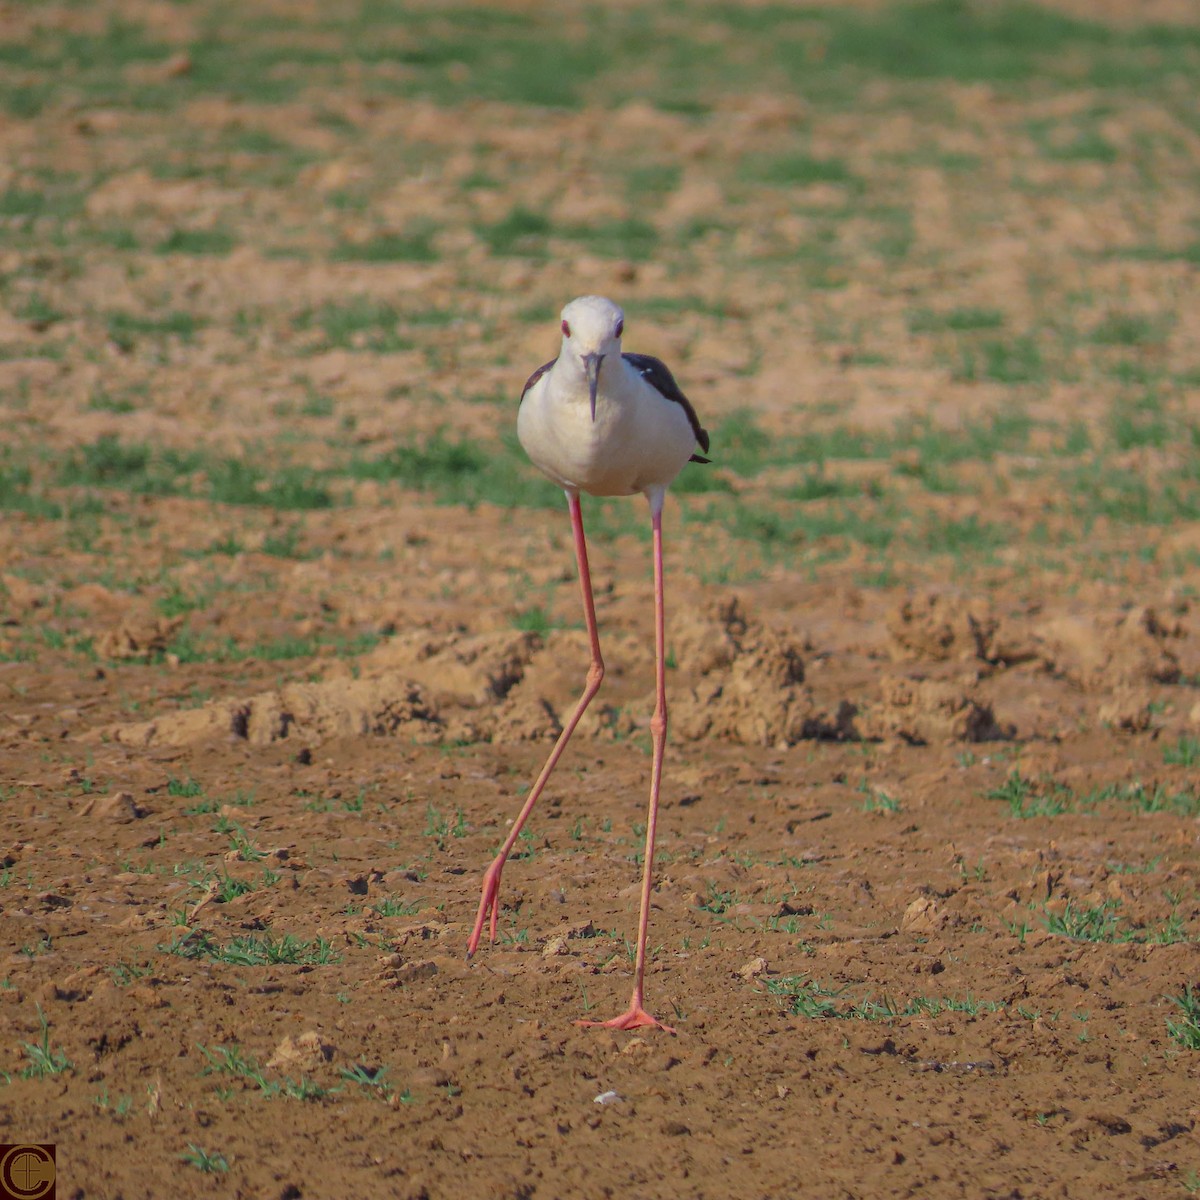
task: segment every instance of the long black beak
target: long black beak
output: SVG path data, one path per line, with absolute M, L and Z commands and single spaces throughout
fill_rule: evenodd
M 599 353 L 592 353 L 583 356 L 588 384 L 592 420 L 595 421 L 599 371 L 604 355 Z

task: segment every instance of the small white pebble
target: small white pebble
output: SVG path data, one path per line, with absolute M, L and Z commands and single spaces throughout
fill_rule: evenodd
M 606 1105 L 620 1101 L 622 1098 L 616 1091 L 610 1090 L 597 1095 L 594 1099 L 594 1103 L 602 1105 Z

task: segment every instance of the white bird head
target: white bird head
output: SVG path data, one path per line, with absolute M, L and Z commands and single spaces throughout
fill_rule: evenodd
M 576 360 L 582 365 L 588 381 L 592 417 L 594 421 L 600 368 L 604 359 L 610 355 L 620 356 L 620 341 L 624 325 L 624 314 L 620 307 L 604 297 L 590 295 L 574 299 L 564 307 L 561 314 L 563 339 L 562 354 Z

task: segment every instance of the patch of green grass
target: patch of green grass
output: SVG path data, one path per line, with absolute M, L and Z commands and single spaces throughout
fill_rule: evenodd
M 1107 900 L 1099 904 L 1088 907 L 1077 907 L 1069 900 L 1059 912 L 1044 910 L 1043 922 L 1048 932 L 1075 940 L 1094 942 L 1122 942 L 1134 939 L 1132 931 L 1122 928 L 1117 912 L 1121 904 L 1114 900 Z
M 406 262 L 427 263 L 436 261 L 438 256 L 432 242 L 433 228 L 423 228 L 404 233 L 382 232 L 362 242 L 342 243 L 332 253 L 334 260 L 367 263 L 383 263 Z
M 174 581 L 170 581 L 163 595 L 159 596 L 155 602 L 155 609 L 167 617 L 173 617 L 202 609 L 207 606 L 216 590 L 215 586 L 210 586 L 203 589 L 190 592 L 185 590 Z
M 1027 819 L 1037 817 L 1052 817 L 1077 810 L 1077 799 L 1071 790 L 1050 780 L 1038 784 L 1024 777 L 1019 770 L 1012 770 L 1003 784 L 984 793 L 985 798 L 1003 800 L 1008 804 L 1010 815 L 1019 819 Z
M 199 95 L 221 95 L 232 101 L 254 104 L 281 104 L 291 99 L 307 84 L 311 85 L 319 69 L 332 61 L 337 52 L 296 44 L 285 47 L 264 42 L 261 36 L 249 36 L 249 31 L 242 22 L 231 22 L 225 30 L 210 26 L 188 45 L 190 67 L 186 76 L 165 82 L 141 83 L 128 89 L 127 102 L 140 109 L 171 109 Z
M 415 345 L 413 339 L 399 332 L 400 313 L 393 305 L 364 296 L 357 296 L 340 303 L 328 302 L 317 309 L 304 310 L 293 319 L 293 326 L 299 330 L 319 328 L 326 340 L 313 348 L 317 351 L 339 348 L 384 353 L 410 349 Z
M 253 1082 L 266 1090 L 267 1084 L 256 1061 L 248 1056 L 236 1045 L 231 1047 L 219 1046 L 210 1049 L 202 1044 L 198 1044 L 197 1048 L 209 1064 L 202 1069 L 202 1075 L 226 1074 Z
M 877 512 L 860 512 L 846 504 L 821 508 L 778 508 L 742 501 L 708 513 L 704 518 L 722 525 L 733 538 L 752 542 L 770 560 L 793 551 L 795 547 L 827 540 L 882 549 L 891 544 L 894 534 L 892 523 Z
M 356 189 L 339 189 L 328 194 L 327 201 L 331 207 L 340 211 L 355 212 L 364 212 L 370 207 L 370 196 L 367 191 Z
M 128 443 L 113 435 L 104 434 L 92 443 L 76 447 L 59 470 L 59 482 L 65 486 L 81 486 L 113 487 L 144 495 L 178 495 L 184 488 L 187 477 L 201 466 L 200 455 L 166 448 L 156 449 L 144 443 Z
M 969 380 L 980 378 L 1003 384 L 1026 383 L 1045 379 L 1045 366 L 1039 346 L 1033 337 L 1025 335 L 1006 341 L 991 339 L 984 340 L 978 347 L 978 359 L 974 348 L 964 348 L 962 360 L 962 376 Z
M 1111 257 L 1148 262 L 1160 262 L 1183 261 L 1195 265 L 1200 263 L 1200 240 L 1176 246 L 1166 246 L 1156 243 L 1142 243 L 1112 249 L 1109 253 Z
M 228 903 L 240 896 L 250 894 L 256 890 L 255 885 L 250 881 L 236 878 L 224 873 L 211 885 L 216 901 L 220 903 Z
M 223 535 L 202 549 L 184 551 L 184 556 L 190 558 L 198 558 L 219 555 L 230 557 L 235 557 L 245 551 L 245 546 L 234 533 L 230 532 Z
M 1192 767 L 1200 765 L 1200 738 L 1188 735 L 1181 735 L 1177 740 L 1174 746 L 1165 747 L 1163 753 L 1163 762 L 1169 765 L 1179 765 L 1187 767 Z
M 933 517 L 924 522 L 910 540 L 915 546 L 931 554 L 947 554 L 955 557 L 987 555 L 1008 544 L 1011 537 L 1011 530 L 998 524 L 981 520 L 975 513 L 961 519 Z
M 297 148 L 264 128 L 237 125 L 225 131 L 222 141 L 226 148 L 237 153 L 261 155 L 289 154 Z
M 152 969 L 149 964 L 138 964 L 123 962 L 108 968 L 109 975 L 116 987 L 126 987 L 138 979 L 150 974 Z
M 779 494 L 785 499 L 803 503 L 834 498 L 850 498 L 865 495 L 879 498 L 879 485 L 873 481 L 865 483 L 849 479 L 839 478 L 828 473 L 823 460 L 813 469 L 807 471 L 798 483 L 786 485 Z
M 512 209 L 506 217 L 490 225 L 478 227 L 477 231 L 493 255 L 504 256 L 522 255 L 541 258 L 547 255 L 547 240 L 552 230 L 552 224 L 547 216 L 519 206 Z
M 835 427 L 828 429 L 807 433 L 794 440 L 771 438 L 767 435 L 774 455 L 786 454 L 794 448 L 795 461 L 814 463 L 821 463 L 831 459 L 863 459 L 879 457 L 880 453 L 873 439 L 864 431 L 843 427 Z
M 831 227 L 818 225 L 808 237 L 793 248 L 792 254 L 797 264 L 803 271 L 803 277 L 807 286 L 815 290 L 836 290 L 846 286 L 849 280 L 848 260 L 841 247 L 836 230 Z M 775 261 L 778 255 L 776 250 L 768 249 L 764 254 L 753 261 L 762 265 Z
M 115 435 L 104 434 L 92 443 L 76 447 L 59 469 L 59 483 L 65 486 L 89 486 L 121 489 L 137 494 L 162 496 L 201 493 L 214 502 L 235 505 L 255 505 L 285 510 L 310 510 L 330 507 L 334 501 L 328 487 L 308 468 L 284 466 L 271 473 L 249 458 L 210 458 L 199 453 L 124 441 Z M 200 476 L 206 481 L 202 489 L 197 485 Z
M 498 222 L 477 227 L 476 232 L 495 256 L 523 256 L 541 259 L 549 254 L 549 239 L 554 237 L 575 242 L 596 254 L 608 257 L 642 258 L 652 253 L 658 243 L 659 233 L 653 225 L 635 216 L 597 221 L 582 225 L 554 225 L 545 214 L 517 206 Z
M 306 396 L 300 407 L 300 414 L 307 417 L 329 417 L 335 414 L 336 402 L 332 396 L 319 392 L 310 385 L 306 390 Z
M 211 1049 L 199 1044 L 198 1048 L 208 1063 L 202 1074 L 227 1075 L 255 1085 L 266 1098 L 284 1097 L 303 1100 L 323 1099 L 337 1090 L 322 1087 L 302 1077 L 298 1082 L 286 1077 L 277 1082 L 267 1079 L 256 1060 L 248 1056 L 237 1046 L 230 1047 L 218 1046 Z
M 160 951 L 187 959 L 206 959 L 238 966 L 289 965 L 323 965 L 337 963 L 341 958 L 329 941 L 320 936 L 313 941 L 303 941 L 289 934 L 278 937 L 270 934 L 237 936 L 222 946 L 205 931 L 183 933 L 171 943 L 157 947 Z
M 755 156 L 744 159 L 738 171 L 742 178 L 749 181 L 777 186 L 806 186 L 818 183 L 856 184 L 860 182 L 841 159 L 816 157 L 802 152 L 793 152 L 785 155 Z
M 1005 322 L 1004 314 L 1000 310 L 981 307 L 957 307 L 944 312 L 922 309 L 911 313 L 908 321 L 909 329 L 914 333 L 938 332 L 944 330 L 959 332 L 991 331 L 1002 328 Z
M 1110 436 L 1115 447 L 1121 451 L 1147 446 L 1157 448 L 1165 447 L 1171 439 L 1172 432 L 1168 423 L 1162 415 L 1161 406 L 1154 393 L 1148 393 L 1138 401 L 1132 402 L 1118 401 L 1112 406 L 1109 419 Z
M 42 488 L 35 480 L 31 468 L 25 464 L 13 462 L 10 450 L 0 448 L 0 511 L 19 512 L 31 517 L 55 520 L 61 519 L 63 512 L 61 505 L 42 494 Z
M 238 860 L 252 863 L 261 861 L 266 856 L 265 852 L 258 849 L 255 843 L 240 826 L 235 826 L 230 835 L 230 851 Z
M 155 252 L 161 254 L 178 254 L 194 256 L 223 256 L 229 254 L 237 244 L 235 236 L 229 231 L 221 228 L 193 229 L 176 228 L 155 246 Z
M 274 531 L 264 536 L 260 549 L 263 554 L 284 559 L 302 559 L 309 556 L 300 548 L 304 531 L 301 525 L 291 525 L 280 531 Z
M 37 181 L 37 186 L 10 185 L 0 192 L 0 240 L 4 239 L 10 231 L 19 237 L 27 236 L 32 228 L 52 239 L 59 240 L 65 227 L 80 215 L 86 195 L 86 188 L 82 186 L 78 177 L 68 174 L 44 172 Z
M 871 239 L 871 245 L 875 252 L 890 262 L 895 262 L 906 257 L 912 249 L 916 236 L 912 210 L 906 206 L 895 204 L 883 205 L 877 204 L 867 208 L 867 213 L 874 221 L 876 230 Z M 873 359 L 881 365 L 887 365 L 890 359 L 877 355 Z M 855 360 L 865 364 L 872 360 L 860 353 Z
M 1200 816 L 1200 791 L 1190 790 L 1171 791 L 1160 784 L 1149 790 L 1139 782 L 1128 785 L 1116 785 L 1103 789 L 1097 794 L 1100 799 L 1106 800 L 1113 799 L 1130 805 L 1143 813 L 1168 812 L 1187 817 Z
M 684 495 L 700 495 L 716 493 L 734 494 L 736 490 L 731 481 L 723 474 L 709 466 L 698 464 L 687 466 L 671 485 L 672 494 L 679 496 Z
M 914 451 L 923 471 L 935 476 L 938 467 L 974 460 L 990 461 L 1000 454 L 1026 451 L 1035 425 L 1028 413 L 1019 407 L 1008 406 L 983 420 L 967 422 L 956 428 L 939 427 L 927 421 L 901 423 L 890 431 L 873 432 L 838 426 L 794 436 L 779 436 L 761 428 L 753 414 L 738 411 L 725 419 L 713 432 L 713 467 L 694 473 L 702 479 L 725 471 L 750 480 L 768 466 L 811 464 L 818 468 L 788 490 L 788 498 L 808 500 L 838 496 L 881 496 L 880 484 L 847 482 L 821 469 L 826 462 L 840 460 L 888 460 Z M 707 487 L 701 482 L 684 484 L 683 491 L 731 490 L 727 484 Z
M 774 462 L 775 439 L 757 423 L 755 415 L 747 409 L 733 413 L 722 421 L 713 434 L 712 444 L 721 447 L 718 460 L 720 467 L 744 477 L 751 476 L 766 462 Z M 818 461 L 810 456 L 800 461 Z M 703 475 L 710 472 L 696 472 Z
M 865 797 L 861 807 L 863 812 L 895 814 L 903 811 L 901 802 L 881 789 L 875 788 L 868 785 L 864 782 L 859 790 L 864 793 Z
M 887 565 L 883 565 L 872 570 L 855 574 L 854 579 L 857 586 L 864 588 L 871 588 L 888 589 L 896 587 L 900 582 L 900 578 L 893 568 Z
M 20 187 L 11 186 L 0 192 L 0 218 L 25 217 L 36 217 L 44 210 L 45 200 L 42 192 Z
M 521 610 L 515 614 L 512 620 L 513 627 L 518 630 L 538 633 L 544 635 L 554 627 L 550 614 L 546 609 L 540 606 L 531 606 Z
M 1120 916 L 1121 902 L 1109 899 L 1090 906 L 1077 905 L 1069 899 L 1060 910 L 1053 910 L 1048 906 L 1042 906 L 1041 917 L 1047 932 L 1074 940 L 1101 943 L 1131 943 L 1155 945 L 1171 945 L 1190 940 L 1183 919 L 1174 909 L 1161 926 L 1154 928 L 1144 924 L 1130 924 L 1122 921 Z
M 33 292 L 26 296 L 24 302 L 17 306 L 15 310 L 17 316 L 31 325 L 36 332 L 43 332 L 64 319 L 65 314 L 51 305 L 40 292 Z
M 1139 863 L 1124 863 L 1113 861 L 1106 862 L 1105 866 L 1110 873 L 1120 875 L 1143 875 L 1152 873 L 1158 869 L 1164 855 L 1159 854 L 1147 861 Z
M 1090 340 L 1099 345 L 1123 347 L 1139 347 L 1161 339 L 1162 335 L 1161 321 L 1139 314 L 1113 310 L 1108 313 L 1091 331 Z
M 677 189 L 682 177 L 682 170 L 679 164 L 667 161 L 653 162 L 634 162 L 626 169 L 624 178 L 627 192 L 631 198 L 641 201 L 651 198 L 658 199 Z M 645 312 L 644 306 L 639 306 L 641 310 Z
M 1177 911 L 1173 911 L 1158 929 L 1145 931 L 1144 939 L 1148 944 L 1157 945 L 1173 945 L 1192 940 L 1188 933 L 1181 915 Z M 1132 940 L 1144 940 L 1141 936 Z
M 128 227 L 114 224 L 91 224 L 81 231 L 80 236 L 89 244 L 121 252 L 137 252 L 141 247 L 141 240 L 136 231 Z
M 105 1088 L 94 1097 L 94 1103 L 99 1111 L 104 1112 L 111 1111 L 116 1118 L 121 1119 L 128 1115 L 132 1108 L 133 1102 L 132 1096 L 126 1094 L 119 1097 L 115 1104 L 110 1101 L 107 1088 Z
M 1095 518 L 1101 517 L 1133 524 L 1167 525 L 1200 519 L 1200 493 L 1187 465 L 1179 471 L 1164 471 L 1152 481 L 1134 469 L 1115 465 L 1103 456 L 1072 466 L 1064 471 L 1059 492 L 1063 506 L 1088 529 Z
M 256 464 L 244 459 L 222 459 L 206 465 L 209 498 L 215 502 L 234 505 L 257 505 L 284 510 L 309 510 L 330 508 L 334 503 L 329 489 L 309 469 L 300 467 L 283 467 L 269 474 Z
M 284 661 L 301 658 L 310 658 L 316 656 L 324 644 L 336 644 L 341 646 L 347 654 L 363 653 L 377 643 L 378 635 L 364 634 L 351 639 L 340 638 L 333 643 L 314 637 L 295 637 L 285 636 L 273 640 L 256 642 L 247 652 L 248 657 L 263 661 Z
M 393 481 L 405 487 L 432 493 L 439 503 L 471 507 L 486 502 L 506 507 L 548 508 L 562 506 L 562 492 L 532 468 L 511 431 L 507 431 L 500 442 L 488 445 L 464 439 L 452 439 L 439 432 L 419 442 L 399 443 L 383 457 L 370 460 L 356 459 L 349 465 L 348 472 L 353 478 Z
M 1052 161 L 1067 162 L 1097 162 L 1107 164 L 1117 160 L 1117 149 L 1104 135 L 1092 119 L 1081 118 L 1068 123 L 1040 120 L 1030 122 L 1028 128 L 1041 154 Z
M 1200 995 L 1193 988 L 1191 984 L 1186 984 L 1181 994 L 1166 996 L 1170 1002 L 1178 1007 L 1183 1015 L 1181 1020 L 1168 1019 L 1166 1023 L 1167 1032 L 1171 1039 L 1187 1050 L 1200 1050 Z
M 371 910 L 380 916 L 386 918 L 400 916 L 410 916 L 415 915 L 419 912 L 420 904 L 408 903 L 388 897 L 383 899 L 371 906 Z
M 658 242 L 659 235 L 654 226 L 639 218 L 628 218 L 597 222 L 582 226 L 572 226 L 554 232 L 566 237 L 598 255 L 608 257 L 642 259 L 652 254 Z
M 88 408 L 94 411 L 106 412 L 121 415 L 136 411 L 138 405 L 127 395 L 115 395 L 103 388 L 95 388 L 88 398 Z
M 1155 388 L 1161 379 L 1162 371 L 1148 360 L 1123 358 L 1112 363 L 1111 374 L 1114 379 L 1124 384 L 1144 385 L 1147 389 L 1142 402 L 1160 404 Z M 1184 379 L 1180 381 L 1186 386 L 1188 381 Z
M 268 662 L 314 657 L 326 646 L 332 646 L 338 655 L 352 656 L 363 653 L 379 643 L 380 634 L 369 632 L 353 636 L 304 637 L 286 636 L 275 639 L 258 641 L 250 645 L 240 645 L 230 637 L 215 639 L 202 639 L 187 629 L 182 629 L 166 646 L 162 654 L 174 655 L 181 663 L 238 663 L 253 660 Z
M 895 474 L 900 477 L 911 479 L 918 483 L 929 493 L 943 495 L 960 494 L 968 490 L 968 485 L 937 462 L 922 460 L 912 462 L 901 460 L 895 464 Z
M 186 311 L 174 310 L 159 316 L 146 316 L 129 312 L 111 312 L 106 319 L 106 328 L 109 339 L 124 353 L 132 353 L 141 337 L 178 337 L 181 341 L 189 342 L 206 323 L 202 318 Z
M 889 1021 L 908 1017 L 937 1015 L 944 1012 L 963 1012 L 970 1015 L 1001 1011 L 1002 1005 L 992 1001 L 981 1001 L 969 993 L 962 997 L 915 997 L 902 1004 L 886 995 L 877 1000 L 869 997 L 862 1000 L 838 1003 L 846 989 L 833 989 L 807 976 L 787 976 L 766 980 L 766 993 L 780 999 L 791 1014 L 812 1019 L 836 1019 L 878 1021 Z
M 395 1091 L 386 1078 L 387 1066 L 369 1067 L 360 1063 L 355 1063 L 351 1067 L 341 1068 L 340 1074 L 343 1079 L 364 1089 L 374 1092 L 383 1099 L 388 1100 Z M 407 1089 L 396 1098 L 403 1103 L 413 1103 L 414 1099 Z
M 895 3 L 878 10 L 834 9 L 824 18 L 828 33 L 820 63 L 825 72 L 853 70 L 864 75 L 919 80 L 940 79 L 1008 85 L 1066 72 L 1073 55 L 1097 64 L 1115 59 L 1124 39 L 1108 26 L 1066 16 L 1026 0 L 1013 0 L 1005 4 L 980 6 L 961 0 L 932 0 L 926 3 Z M 1150 71 L 1150 55 L 1133 52 L 1133 45 L 1146 40 L 1130 38 L 1130 71 Z M 804 66 L 812 73 L 812 61 L 795 61 L 798 74 Z
M 26 342 L 15 340 L 0 342 L 0 363 L 25 358 L 36 358 L 52 361 L 64 361 L 73 345 L 64 340 L 54 340 L 47 338 L 41 338 L 32 342 Z M 17 404 L 22 408 L 28 405 L 26 385 L 23 380 L 17 389 Z M 13 406 L 11 398 L 8 405 Z
M 720 889 L 715 884 L 710 882 L 707 886 L 705 899 L 696 907 L 700 910 L 719 916 L 725 914 L 737 902 L 738 898 L 735 892 Z
M 213 179 L 228 187 L 254 187 L 262 189 L 289 188 L 296 186 L 299 173 L 318 157 L 314 151 L 288 142 L 261 128 L 244 126 L 239 123 L 223 129 L 214 144 L 206 138 L 203 147 L 181 165 L 184 175 L 197 175 Z M 287 54 L 286 48 L 276 47 L 276 53 Z M 156 161 L 151 169 L 161 168 L 161 162 Z
M 1096 162 L 1107 164 L 1115 162 L 1118 157 L 1118 149 L 1097 129 L 1080 129 L 1067 141 L 1047 148 L 1045 152 L 1048 158 L 1063 162 Z
M 277 105 L 302 93 L 351 87 L 371 97 L 412 96 L 453 107 L 466 95 L 516 106 L 576 107 L 601 97 L 615 109 L 634 97 L 689 118 L 706 111 L 720 94 L 798 90 L 817 105 L 858 99 L 866 83 L 880 77 L 900 82 L 948 79 L 1006 87 L 1053 82 L 1153 88 L 1175 75 L 1195 77 L 1198 38 L 1189 27 L 1121 29 L 1061 15 L 1027 0 L 984 6 L 958 0 L 894 3 L 866 11 L 836 5 L 795 10 L 782 5 L 707 4 L 700 24 L 681 22 L 674 7 L 652 10 L 600 7 L 581 10 L 568 30 L 551 10 L 507 11 L 472 5 L 415 9 L 391 0 L 368 0 L 320 13 L 319 39 L 298 36 L 295 16 L 256 9 L 252 19 L 201 22 L 187 48 L 191 69 L 177 77 L 162 80 L 127 70 L 134 63 L 164 61 L 172 51 L 136 24 L 113 22 L 105 33 L 72 34 L 46 22 L 6 48 L 12 82 L 0 84 L 0 102 L 18 117 L 32 116 L 57 97 L 63 79 L 92 107 L 134 107 L 161 112 L 215 94 L 235 103 Z M 225 154 L 286 159 L 297 152 L 264 130 L 236 126 L 221 137 Z M 348 137 L 362 126 L 326 109 L 321 122 Z
M 57 90 L 52 81 L 45 79 L 36 83 L 13 83 L 4 78 L 0 78 L 0 107 L 12 117 L 19 120 L 30 120 L 39 115 L 54 96 Z
M 377 77 L 374 86 L 394 92 L 424 96 L 447 104 L 462 100 L 465 72 L 471 96 L 512 104 L 572 108 L 581 104 L 588 83 L 601 72 L 614 49 L 607 22 L 589 20 L 585 38 L 563 37 L 560 25 L 525 14 L 492 10 L 476 6 L 423 12 L 385 0 L 369 0 L 348 10 L 342 21 L 332 16 L 325 23 L 331 33 L 341 34 L 331 53 L 334 58 L 403 65 L 403 76 Z M 398 39 L 390 30 L 402 30 L 407 36 Z
M 806 976 L 786 976 L 766 980 L 766 989 L 769 994 L 782 1000 L 791 1015 L 802 1016 L 810 1019 L 835 1018 L 843 1016 L 836 999 L 842 994 L 842 989 L 830 989 Z
M 210 1174 L 223 1174 L 229 1171 L 229 1163 L 225 1155 L 219 1152 L 210 1152 L 189 1141 L 187 1151 L 180 1155 L 181 1160 L 187 1163 L 203 1173 Z
M 453 820 L 438 809 L 430 802 L 427 806 L 427 818 L 424 835 L 435 840 L 439 850 L 444 850 L 450 837 L 462 838 L 468 833 L 462 809 L 456 809 Z
M 111 17 L 101 29 L 79 29 L 50 24 L 34 28 L 24 43 L 13 43 L 8 47 L 28 69 L 44 69 L 66 74 L 87 77 L 89 71 L 118 71 L 137 63 L 159 61 L 171 53 L 168 45 L 148 39 L 143 25 Z
M 54 1048 L 50 1043 L 48 1022 L 39 1005 L 37 1010 L 41 1029 L 41 1039 L 34 1043 L 22 1043 L 21 1048 L 27 1060 L 27 1064 L 20 1073 L 23 1079 L 40 1079 L 52 1077 L 74 1069 L 74 1065 L 63 1050 Z
M 968 992 L 963 997 L 914 998 L 903 1011 L 903 1015 L 919 1015 L 923 1014 L 936 1015 L 942 1012 L 961 1012 L 972 1016 L 982 1012 L 997 1012 L 1002 1010 L 1003 1005 L 995 1001 L 979 1000 Z

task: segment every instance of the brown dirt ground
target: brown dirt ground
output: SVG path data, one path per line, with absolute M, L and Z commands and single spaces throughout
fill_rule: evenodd
M 0 1122 L 9 1141 L 57 1142 L 61 1195 L 305 1197 L 1171 1197 L 1200 1186 L 1198 1058 L 1168 1037 L 1172 995 L 1200 980 L 1197 817 L 1120 800 L 1119 787 L 1195 795 L 1195 771 L 1163 750 L 1199 733 L 1196 524 L 1156 532 L 1184 555 L 1177 571 L 1137 554 L 1146 532 L 1100 522 L 1065 570 L 996 561 L 958 574 L 946 559 L 895 564 L 895 583 L 865 585 L 861 558 L 774 563 L 739 575 L 736 543 L 672 506 L 667 535 L 672 708 L 646 1001 L 678 1035 L 576 1029 L 577 1017 L 615 1015 L 627 1000 L 648 758 L 650 587 L 645 541 L 623 532 L 598 542 L 593 563 L 609 678 L 505 875 L 500 942 L 464 961 L 481 873 L 581 682 L 586 653 L 564 513 L 442 506 L 414 492 L 366 481 L 349 504 L 304 514 L 109 491 L 87 524 L 6 513 L 0 531 L 0 775 L 6 824 L 0 840 Z M 683 282 L 647 263 L 489 259 L 466 231 L 479 212 L 544 201 L 565 221 L 624 211 L 571 156 L 532 172 L 543 146 L 618 137 L 679 154 L 683 173 L 661 221 L 683 223 L 720 199 L 703 166 L 733 145 L 763 144 L 807 118 L 774 96 L 746 96 L 692 122 L 645 107 L 520 116 L 495 103 L 453 115 L 423 101 L 343 108 L 366 136 L 345 155 L 310 101 L 251 112 L 215 98 L 176 114 L 54 107 L 2 129 L 10 183 L 38 165 L 89 173 L 88 219 L 134 222 L 148 245 L 178 225 L 232 224 L 241 244 L 229 256 L 197 259 L 97 251 L 66 275 L 54 248 L 4 243 L 4 271 L 15 277 L 41 254 L 39 287 L 65 315 L 46 331 L 8 302 L 3 387 L 12 443 L 63 453 L 107 434 L 223 453 L 303 441 L 306 463 L 321 468 L 340 419 L 380 453 L 394 437 L 513 419 L 511 396 L 553 346 L 553 322 L 519 320 L 515 296 L 555 305 L 585 289 L 627 300 L 632 347 L 670 356 L 709 424 L 744 406 L 780 436 L 803 430 L 823 403 L 866 430 L 906 416 L 995 412 L 1007 391 L 952 379 L 904 329 L 901 304 L 986 295 L 1013 312 L 1040 313 L 1025 274 L 1155 312 L 1195 282 L 1185 263 L 1083 260 L 1099 237 L 1136 241 L 1141 221 L 1168 237 L 1185 227 L 1184 180 L 1167 180 L 1138 214 L 1108 195 L 1086 208 L 1090 164 L 1059 164 L 1075 199 L 1006 197 L 985 180 L 960 196 L 933 167 L 906 174 L 923 261 L 883 283 L 867 265 L 846 289 L 810 301 L 716 256 Z M 400 133 L 438 154 L 432 185 L 394 178 L 374 198 L 382 221 L 448 213 L 439 261 L 381 267 L 266 254 L 256 244 L 360 232 L 324 200 L 376 171 L 381 147 Z M 464 319 L 391 354 L 334 348 L 300 358 L 293 309 L 353 293 L 459 308 Z M 314 156 L 292 187 L 154 176 L 138 154 L 253 119 Z M 214 319 L 192 339 L 124 352 L 85 314 L 108 307 L 153 314 L 183 304 Z M 745 196 L 738 254 L 769 254 L 795 232 L 779 200 Z M 977 88 L 947 86 L 947 104 L 969 114 L 974 148 L 1006 146 L 1012 118 Z M 856 111 L 812 134 L 868 162 L 878 140 L 916 138 L 903 114 L 885 132 Z M 215 953 L 241 937 L 324 945 L 324 962 L 247 966 Z M 181 628 L 206 644 L 248 647 L 317 637 L 323 648 L 298 660 L 251 654 L 193 659 L 170 651 Z M 732 314 L 719 326 L 686 312 L 637 318 L 639 298 L 727 295 Z M 1090 941 L 1051 934 L 1045 917 L 1101 909 L 1132 937 Z M 1099 401 L 1078 383 L 1055 383 L 1029 403 L 1095 420 Z M 501 188 L 461 191 L 478 145 L 517 169 Z M 1048 813 L 1017 820 L 994 795 L 1017 771 Z M 112 9 L 172 34 L 189 7 L 131 3 Z M 1028 529 L 1048 503 L 1040 484 L 1005 500 L 1002 517 Z M 1198 346 L 1194 311 L 1155 352 L 1184 368 Z M 787 981 L 815 982 L 840 1016 L 794 1013 Z M 46 1078 L 25 1078 L 45 1020 L 49 1045 L 73 1065 Z M 1117 142 L 1168 118 L 1135 107 L 1108 119 Z M 267 314 L 250 343 L 216 318 L 244 305 Z M 128 414 L 89 401 L 139 387 L 153 402 Z M 814 342 L 818 302 L 855 343 Z M 302 408 L 307 388 L 336 397 L 337 418 Z M 547 630 L 515 628 L 531 602 L 549 610 Z M 199 1146 L 229 1169 L 205 1174 L 184 1159 Z M 954 511 L 981 513 L 997 502 L 983 485 Z M 211 597 L 177 614 L 159 600 L 180 592 Z M 305 554 L 271 554 L 268 539 L 294 535 Z M 511 398 L 495 409 L 462 398 L 498 390 Z

